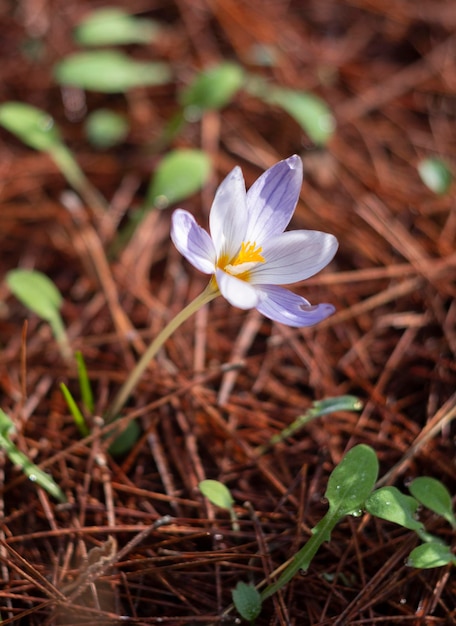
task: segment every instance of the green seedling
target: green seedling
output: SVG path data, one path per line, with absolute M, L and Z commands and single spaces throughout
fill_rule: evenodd
M 407 565 L 420 569 L 427 569 L 441 567 L 452 564 L 452 565 L 456 565 L 456 557 L 451 551 L 450 547 L 439 542 L 429 542 L 417 546 L 410 554 L 407 560 Z
M 78 406 L 67 386 L 62 382 L 60 384 L 60 388 L 77 427 L 82 436 L 85 437 L 90 434 L 90 430 L 83 415 Z
M 47 153 L 54 162 L 71 187 L 80 195 L 96 213 L 106 208 L 106 202 L 99 192 L 90 183 L 80 168 L 71 152 L 64 143 L 61 137 L 60 132 L 53 118 L 46 113 L 30 105 L 19 102 L 6 102 L 0 106 L 0 124 L 25 144 L 37 150 Z
M 63 492 L 50 476 L 33 463 L 30 460 L 24 453 L 20 451 L 10 439 L 10 435 L 14 429 L 14 425 L 11 419 L 4 411 L 0 409 L 0 448 L 4 450 L 11 462 L 19 467 L 30 480 L 40 486 L 52 496 L 61 502 L 65 502 L 66 498 Z
M 269 105 L 279 107 L 291 116 L 301 127 L 314 144 L 318 146 L 325 146 L 333 135 L 336 125 L 334 116 L 325 101 L 313 94 L 307 92 L 274 86 L 264 79 L 254 75 L 250 75 L 245 85 L 246 91 Z
M 361 443 L 349 451 L 330 476 L 325 496 L 329 505 L 329 510 L 312 531 L 312 535 L 308 542 L 301 548 L 287 565 L 280 568 L 282 572 L 276 582 L 269 585 L 260 595 L 263 601 L 281 589 L 300 571 L 307 571 L 311 562 L 321 545 L 326 541 L 330 540 L 332 530 L 341 519 L 348 515 L 360 516 L 365 502 L 376 482 L 378 473 L 378 461 L 373 449 Z
M 72 361 L 72 352 L 60 313 L 63 298 L 54 283 L 44 274 L 36 270 L 16 269 L 7 273 L 6 281 L 11 291 L 21 303 L 30 310 L 49 323 L 62 355 L 65 360 Z
M 263 454 L 270 448 L 280 442 L 293 435 L 311 421 L 316 418 L 338 411 L 358 411 L 362 409 L 362 403 L 357 397 L 350 395 L 341 395 L 343 396 L 331 397 L 322 400 L 313 402 L 311 406 L 304 414 L 299 416 L 287 427 L 277 434 L 272 437 L 267 443 L 256 448 L 255 452 L 259 455 Z
M 202 494 L 214 505 L 229 511 L 233 531 L 238 531 L 239 529 L 238 519 L 234 507 L 234 500 L 228 488 L 222 483 L 216 480 L 207 479 L 200 482 L 198 486 Z

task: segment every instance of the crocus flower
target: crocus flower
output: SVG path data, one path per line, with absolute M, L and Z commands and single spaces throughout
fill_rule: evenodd
M 255 308 L 268 318 L 287 325 L 298 327 L 312 325 L 324 319 L 334 312 L 334 306 L 325 303 L 313 306 L 304 298 L 280 286 L 303 280 L 317 273 L 331 261 L 338 247 L 337 240 L 333 235 L 317 231 L 301 230 L 285 231 L 294 213 L 302 183 L 302 160 L 295 155 L 278 163 L 262 174 L 247 192 L 241 170 L 236 166 L 221 183 L 216 193 L 209 217 L 210 234 L 198 225 L 190 213 L 179 208 L 172 215 L 171 237 L 177 249 L 191 264 L 204 273 L 212 275 L 212 285 L 234 306 L 243 309 Z

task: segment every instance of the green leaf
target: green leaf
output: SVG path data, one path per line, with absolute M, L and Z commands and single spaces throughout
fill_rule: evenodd
M 12 293 L 28 308 L 39 316 L 47 321 L 54 321 L 59 312 L 63 300 L 60 293 L 52 281 L 44 274 L 35 270 L 17 269 L 7 272 L 6 281 Z
M 113 457 L 122 456 L 130 451 L 138 440 L 141 434 L 141 429 L 136 420 L 132 420 L 124 430 L 114 440 L 109 448 L 109 452 Z
M 108 109 L 98 109 L 89 115 L 85 122 L 85 131 L 89 140 L 94 147 L 105 149 L 111 147 L 123 141 L 127 135 L 129 130 L 129 125 L 127 119 L 122 115 L 116 113 Z
M 195 116 L 208 109 L 219 109 L 230 103 L 236 93 L 241 87 L 244 81 L 244 73 L 241 67 L 233 63 L 225 62 L 214 67 L 204 70 L 198 74 L 191 84 L 181 92 L 179 99 L 181 105 L 187 108 L 191 108 L 191 115 Z
M 211 162 L 209 157 L 205 152 L 194 149 L 178 149 L 169 153 L 162 159 L 152 177 L 147 194 L 146 203 L 146 208 L 153 207 L 163 209 L 194 194 L 202 188 L 209 178 L 211 171 Z
M 68 407 L 73 417 L 75 423 L 79 431 L 83 437 L 88 436 L 90 432 L 83 415 L 76 403 L 67 386 L 62 382 L 60 384 L 60 388 L 64 397 Z
M 267 443 L 257 447 L 255 451 L 257 455 L 263 454 L 272 446 L 293 435 L 311 421 L 316 418 L 338 411 L 358 411 L 362 409 L 363 405 L 359 398 L 351 395 L 341 395 L 343 396 L 331 397 L 318 401 L 314 401 L 309 409 L 303 414 L 297 417 L 292 423 L 270 439 Z
M 6 129 L 18 138 L 25 144 L 37 150 L 46 151 L 51 151 L 62 144 L 59 131 L 50 115 L 30 105 L 24 103 L 11 101 L 0 105 L 0 124 Z
M 90 382 L 87 371 L 83 355 L 80 351 L 76 351 L 75 356 L 77 364 L 78 375 L 79 385 L 81 393 L 82 401 L 85 407 L 89 413 L 93 413 L 94 409 L 94 402 L 93 395 Z
M 8 415 L 4 411 L 0 409 L 0 436 L 4 437 L 4 438 L 8 437 L 10 432 L 14 431 L 14 425 L 12 421 Z
M 428 158 L 421 161 L 418 165 L 418 171 L 422 181 L 430 190 L 437 194 L 445 194 L 450 188 L 452 181 L 452 173 L 445 161 L 438 158 Z
M 238 613 L 245 619 L 251 621 L 255 620 L 261 612 L 262 605 L 261 596 L 257 589 L 252 585 L 241 582 L 238 582 L 235 589 L 232 592 L 232 599 Z
M 51 495 L 61 502 L 65 502 L 66 498 L 63 492 L 60 488 L 50 476 L 33 463 L 30 460 L 23 452 L 19 451 L 6 433 L 11 429 L 7 427 L 8 422 L 12 425 L 10 418 L 0 409 L 0 446 L 5 452 L 12 463 L 19 466 L 28 478 L 47 491 Z
M 419 505 L 418 501 L 414 498 L 401 493 L 396 487 L 388 486 L 375 490 L 367 500 L 365 505 L 368 512 L 375 516 L 397 524 L 414 531 L 422 531 L 423 525 L 415 517 L 416 512 Z
M 69 85 L 92 91 L 109 93 L 124 92 L 137 86 L 159 85 L 169 82 L 171 74 L 168 64 L 157 62 L 141 62 L 133 60 L 121 52 L 114 50 L 101 50 L 95 51 L 76 53 L 65 58 L 54 67 L 55 80 L 60 84 Z
M 453 528 L 456 528 L 456 518 L 453 512 L 452 505 L 452 499 L 450 494 L 446 487 L 438 480 L 430 477 L 418 477 L 409 485 L 409 489 L 412 494 L 419 502 L 432 511 L 447 520 Z
M 121 45 L 138 43 L 138 44 L 151 42 L 156 36 L 160 28 L 157 22 L 147 19 L 143 19 L 137 18 L 120 9 L 111 7 L 107 7 L 92 12 L 83 20 L 79 24 L 76 28 L 74 33 L 76 41 L 81 45 L 86 46 Z
M 266 94 L 264 99 L 270 104 L 280 107 L 296 120 L 308 136 L 316 145 L 321 146 L 326 145 L 333 134 L 335 127 L 335 119 L 326 103 L 320 98 L 312 94 L 306 92 L 283 88 L 271 88 Z
M 329 502 L 330 510 L 339 519 L 346 515 L 351 514 L 357 516 L 361 515 L 365 502 L 371 493 L 378 476 L 378 461 L 374 450 L 367 445 L 361 444 L 351 449 L 333 471 L 329 479 L 325 496 Z
M 216 480 L 207 479 L 200 482 L 198 486 L 202 494 L 213 504 L 221 508 L 230 510 L 233 506 L 234 500 L 228 488 L 222 483 Z
M 407 565 L 413 567 L 423 569 L 441 567 L 450 564 L 456 565 L 456 557 L 452 554 L 451 549 L 447 545 L 439 543 L 425 543 L 415 548 L 410 554 L 407 560 Z

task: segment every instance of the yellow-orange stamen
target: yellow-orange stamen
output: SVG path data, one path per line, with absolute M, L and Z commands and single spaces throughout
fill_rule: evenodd
M 242 242 L 240 250 L 236 256 L 229 261 L 225 256 L 220 257 L 217 264 L 223 270 L 243 280 L 249 280 L 250 271 L 256 264 L 265 262 L 265 258 L 261 255 L 262 247 L 253 242 Z

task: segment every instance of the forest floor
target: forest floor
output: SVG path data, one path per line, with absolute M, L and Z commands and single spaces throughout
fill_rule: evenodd
M 55 80 L 54 65 L 81 47 L 73 40 L 74 27 L 92 10 L 107 3 L 82 0 L 18 0 L 0 6 L 0 103 L 18 100 L 50 113 L 88 180 L 108 202 L 105 213 L 76 196 L 48 153 L 33 149 L 0 127 L 0 406 L 15 425 L 10 441 L 59 485 L 67 499 L 61 504 L 3 453 L 0 501 L 0 613 L 3 624 L 39 625 L 106 624 L 239 624 L 230 593 L 239 581 L 259 583 L 300 549 L 328 507 L 324 497 L 329 475 L 347 451 L 360 442 L 373 447 L 384 483 L 405 492 L 414 477 L 431 475 L 455 494 L 456 334 L 456 206 L 453 186 L 445 193 L 434 193 L 420 178 L 418 165 L 437 156 L 456 172 L 456 19 L 452 0 L 266 0 L 152 0 L 114 0 L 109 4 L 158 21 L 158 34 L 152 42 L 121 47 L 131 58 L 166 62 L 172 70 L 169 82 L 114 94 L 63 87 Z M 302 157 L 306 176 L 291 227 L 332 232 L 340 242 L 337 256 L 323 272 L 291 288 L 314 303 L 332 302 L 337 312 L 315 327 L 295 329 L 270 322 L 255 311 L 238 310 L 219 297 L 174 332 L 145 374 L 124 411 L 123 427 L 134 421 L 140 426 L 139 438 L 120 456 L 111 454 L 102 415 L 150 340 L 205 286 L 207 278 L 182 259 L 168 237 L 173 207 L 187 208 L 205 228 L 216 187 L 234 166 L 241 165 L 248 188 L 268 166 L 295 153 Z M 456 581 L 448 567 L 416 570 L 406 564 L 408 554 L 420 542 L 412 530 L 366 515 L 343 518 L 303 575 L 298 575 L 265 603 L 256 625 L 455 624 Z M 278 86 L 312 93 L 324 100 L 335 118 L 335 130 L 325 145 L 316 146 L 293 117 L 240 88 L 227 103 L 187 122 L 165 146 L 161 133 L 179 109 L 178 95 L 200 70 L 228 60 Z M 4 276 L 15 268 L 33 268 L 49 276 L 63 296 L 62 315 L 72 348 L 83 354 L 95 397 L 94 415 L 86 415 L 91 434 L 82 437 L 61 393 L 62 381 L 80 401 L 76 364 L 63 358 L 47 323 L 25 308 L 11 293 Z M 151 210 L 128 241 L 113 251 L 112 243 L 133 209 L 141 207 L 152 175 L 163 157 L 175 148 L 198 148 L 210 156 L 213 173 L 203 189 L 164 210 Z M 130 127 L 125 139 L 109 149 L 92 148 L 83 129 L 88 115 L 103 106 L 122 114 Z M 338 411 L 319 417 L 260 455 L 257 450 L 320 400 L 348 394 L 361 399 L 361 411 Z M 233 495 L 239 528 L 233 527 L 228 513 L 203 497 L 197 486 L 204 478 L 222 481 Z M 442 518 L 423 508 L 419 518 L 432 533 L 451 543 L 451 527 Z

